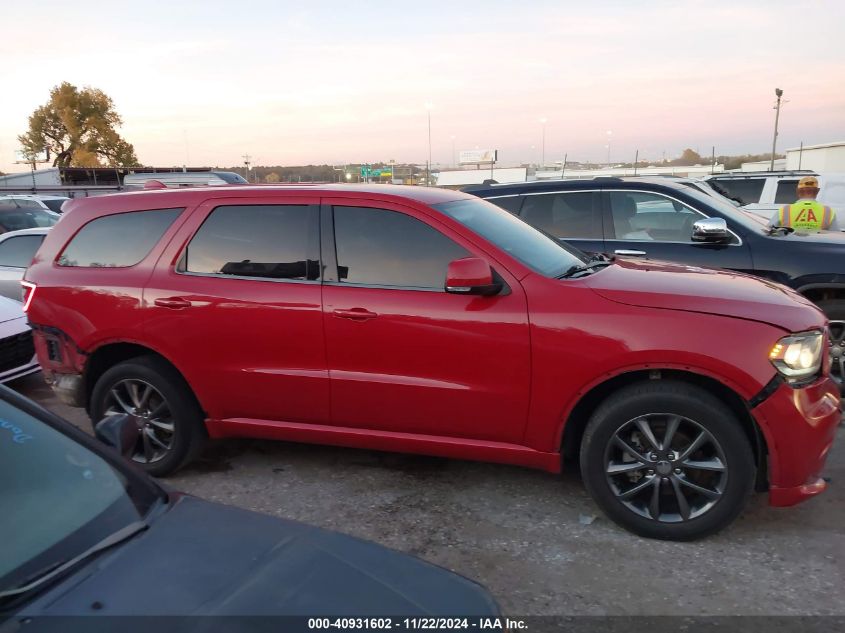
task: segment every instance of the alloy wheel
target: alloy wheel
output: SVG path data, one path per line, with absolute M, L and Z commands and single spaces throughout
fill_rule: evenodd
M 639 416 L 625 423 L 614 433 L 605 450 L 605 470 L 607 482 L 617 501 L 638 515 L 662 523 L 679 523 L 697 518 L 708 512 L 721 500 L 727 484 L 728 468 L 724 453 L 716 438 L 700 424 L 688 418 L 673 414 L 656 413 Z
M 175 427 L 170 406 L 160 391 L 148 382 L 138 379 L 124 379 L 115 383 L 108 392 L 106 401 L 105 415 L 128 414 L 137 418 L 140 430 L 138 442 L 132 456 L 133 461 L 145 464 L 154 463 L 164 458 L 173 447 L 175 436 Z

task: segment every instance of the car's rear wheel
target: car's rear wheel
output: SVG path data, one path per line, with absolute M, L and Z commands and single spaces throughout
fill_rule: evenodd
M 646 537 L 673 540 L 691 540 L 711 534 L 730 524 L 741 512 L 755 483 L 755 466 L 750 444 L 736 416 L 721 402 L 701 387 L 681 382 L 659 381 L 631 385 L 617 392 L 602 403 L 590 419 L 581 444 L 581 470 L 586 487 L 594 499 L 610 518 L 630 531 Z
M 838 384 L 841 392 L 845 395 L 845 299 L 822 300 L 817 303 L 829 319 L 830 355 L 832 363 L 831 370 L 832 377 Z
M 154 476 L 164 476 L 172 473 L 195 457 L 201 451 L 206 436 L 202 413 L 187 385 L 179 374 L 164 361 L 151 356 L 134 358 L 117 364 L 102 374 L 96 383 L 92 393 L 90 411 L 94 423 L 110 415 L 129 414 L 139 418 L 141 429 L 137 443 L 131 457 L 142 469 Z

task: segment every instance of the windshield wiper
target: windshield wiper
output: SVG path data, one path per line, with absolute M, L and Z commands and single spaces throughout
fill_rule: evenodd
M 73 566 L 95 554 L 113 546 L 133 536 L 139 532 L 148 528 L 148 524 L 143 521 L 137 521 L 129 524 L 100 541 L 80 554 L 70 559 L 62 561 L 31 577 L 24 580 L 25 584 L 9 589 L 0 592 L 0 600 L 7 598 L 24 594 L 48 582 Z
M 781 230 L 783 235 L 788 235 L 795 232 L 795 230 L 793 227 L 783 226 L 772 226 L 769 230 L 770 235 L 780 234 Z
M 600 254 L 590 259 L 585 265 L 574 265 L 555 278 L 558 279 L 570 278 L 581 273 L 590 272 L 594 271 L 594 269 L 601 268 L 611 265 L 613 263 L 613 259 Z

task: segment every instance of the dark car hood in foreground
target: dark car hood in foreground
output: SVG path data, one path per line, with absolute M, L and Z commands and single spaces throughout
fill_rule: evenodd
M 785 286 L 738 272 L 697 267 L 661 261 L 624 259 L 620 258 L 612 265 L 586 278 L 587 285 L 600 295 L 610 300 L 629 305 L 699 312 L 752 320 L 771 324 L 792 332 L 821 328 L 825 322 L 825 316 L 811 302 Z
M 489 593 L 474 582 L 413 557 L 348 536 L 298 523 L 187 497 L 179 497 L 172 508 L 153 522 L 152 527 L 67 579 L 23 609 L 22 614 L 35 616 L 110 615 L 206 615 L 221 616 L 250 615 L 267 616 L 290 615 L 497 615 L 499 610 Z

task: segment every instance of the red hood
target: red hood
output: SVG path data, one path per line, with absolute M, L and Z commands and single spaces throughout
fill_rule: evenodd
M 823 327 L 825 320 L 823 313 L 807 299 L 785 286 L 737 272 L 704 268 L 659 261 L 618 259 L 616 263 L 584 279 L 588 286 L 604 298 L 628 305 L 688 311 L 721 315 L 768 323 L 790 332 L 795 332 Z

